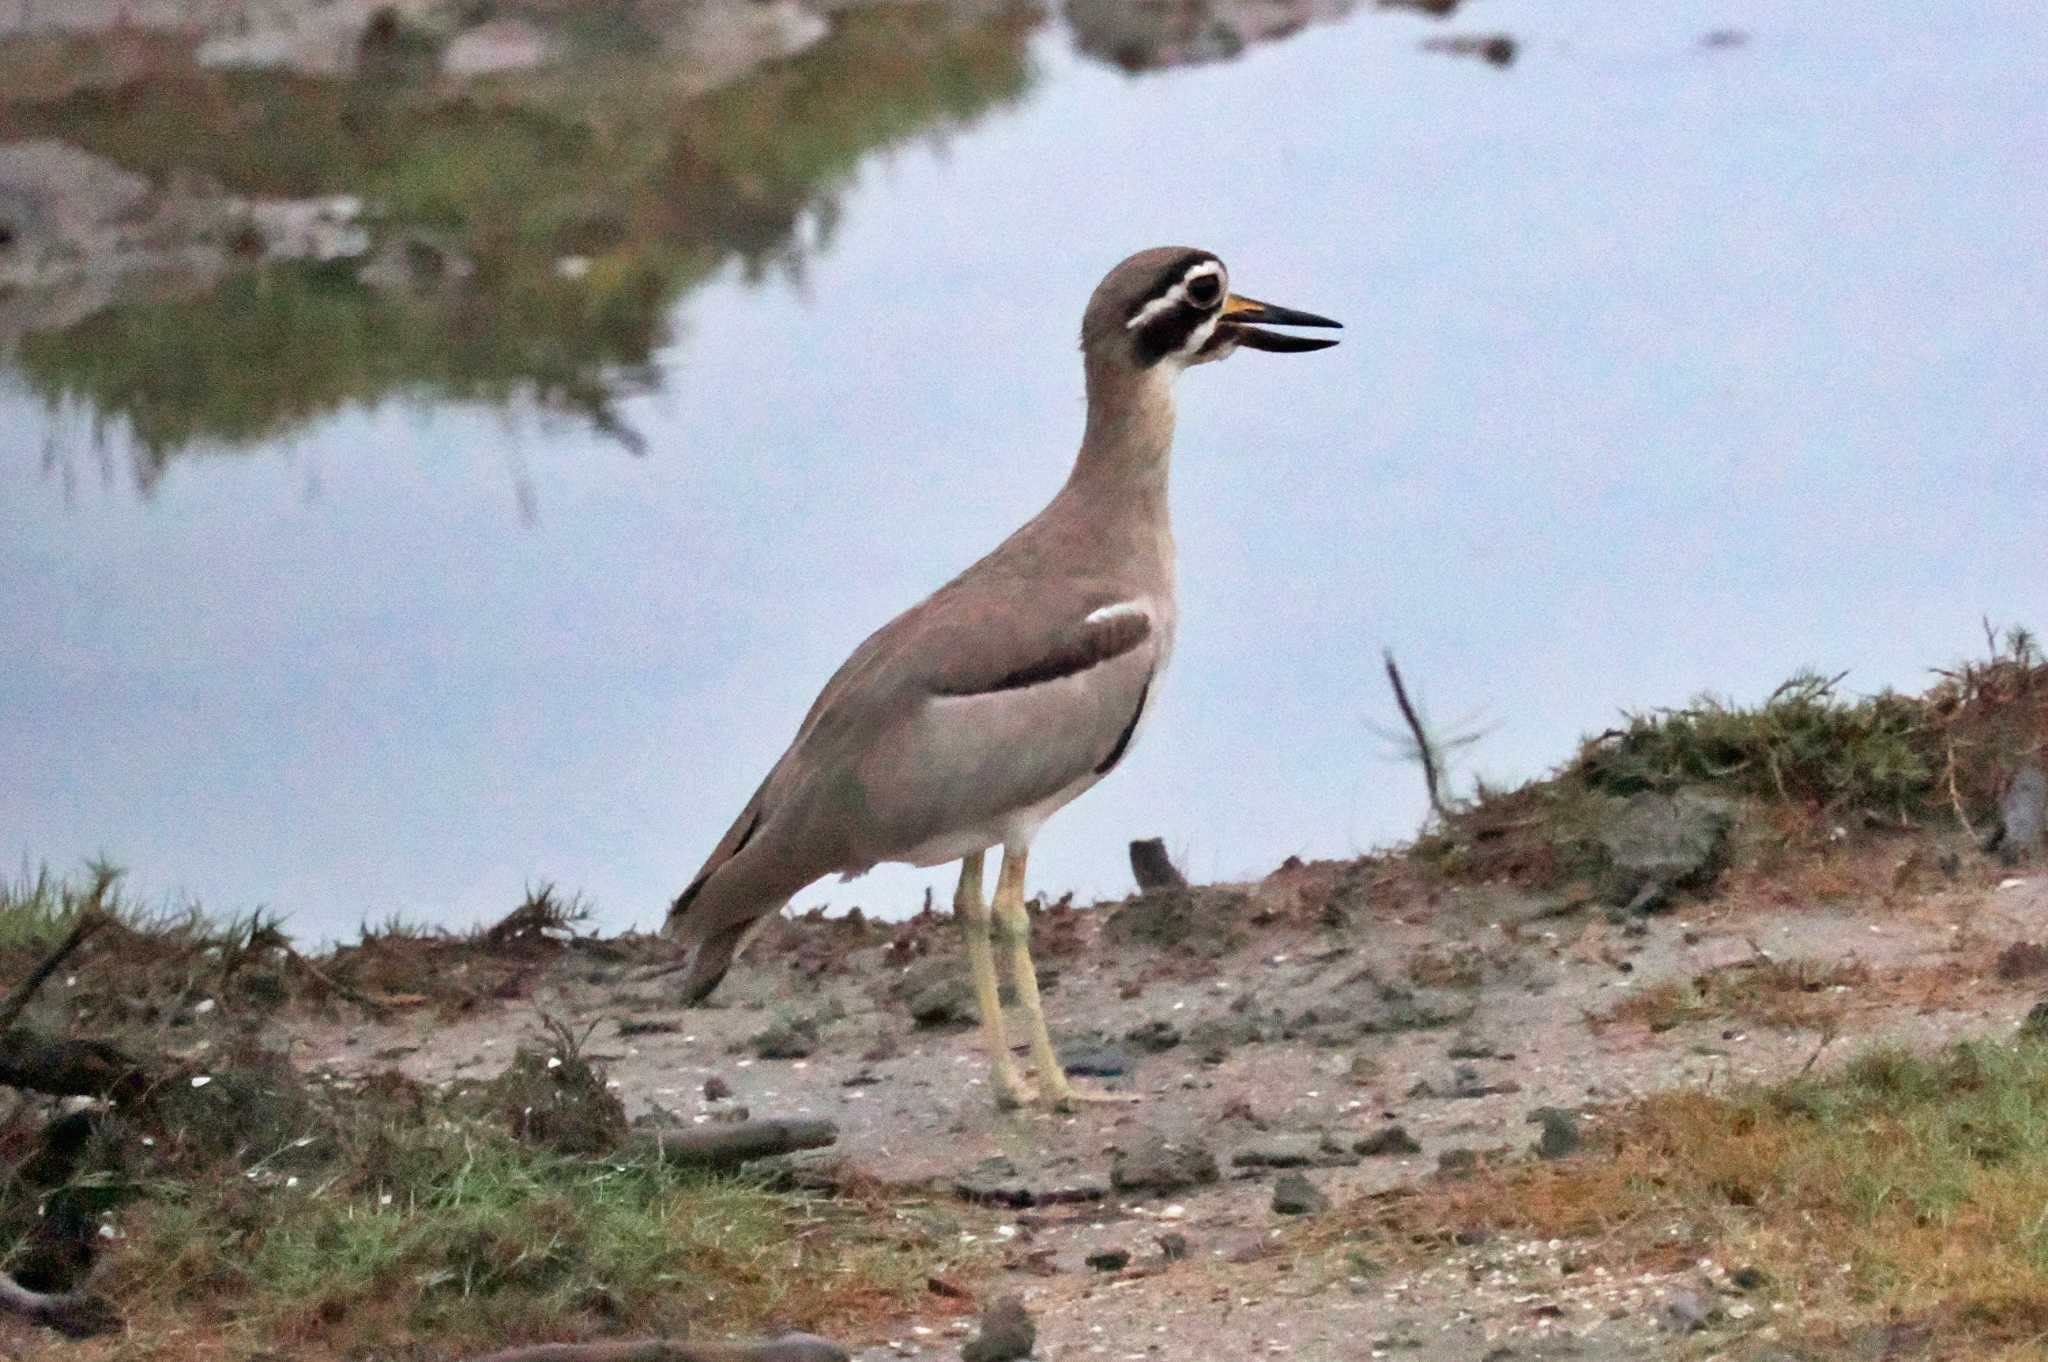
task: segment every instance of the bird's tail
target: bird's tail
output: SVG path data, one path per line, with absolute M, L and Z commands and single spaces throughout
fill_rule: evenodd
M 800 884 L 785 885 L 774 871 L 773 858 L 754 841 L 763 821 L 766 788 L 765 781 L 690 883 L 674 901 L 663 927 L 663 934 L 688 946 L 691 952 L 680 989 L 685 1006 L 699 1002 L 720 984 L 751 930 L 764 919 L 778 912 Z

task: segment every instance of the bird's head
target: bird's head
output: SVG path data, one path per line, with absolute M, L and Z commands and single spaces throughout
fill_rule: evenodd
M 1336 345 L 1336 339 L 1295 336 L 1263 329 L 1259 324 L 1338 328 L 1342 324 L 1318 315 L 1264 303 L 1232 292 L 1228 272 L 1220 259 L 1208 251 L 1163 246 L 1135 254 L 1114 267 L 1095 290 L 1083 319 L 1082 348 L 1089 358 L 1147 371 L 1162 364 L 1177 369 L 1226 357 L 1240 346 L 1283 353 L 1307 352 Z

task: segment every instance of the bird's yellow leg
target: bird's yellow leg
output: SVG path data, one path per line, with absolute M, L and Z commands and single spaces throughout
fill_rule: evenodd
M 955 915 L 962 927 L 967 959 L 985 1044 L 991 1059 L 991 1079 L 998 1106 L 1008 1108 L 1020 1106 L 1033 1100 L 1034 1090 L 1022 1079 L 1009 1052 L 991 942 L 991 910 L 982 893 L 983 852 L 977 852 L 963 859 L 954 902 Z
M 1128 1101 L 1128 1097 L 1076 1089 L 1065 1073 L 1049 1037 L 1033 963 L 1029 951 L 1030 926 L 1023 893 L 1028 847 L 1006 847 L 993 904 L 995 937 L 1004 950 L 1018 1002 L 1027 1015 L 1031 1058 L 1038 1072 L 1041 1096 L 1054 1108 L 1068 1111 L 1077 1103 L 1095 1101 Z

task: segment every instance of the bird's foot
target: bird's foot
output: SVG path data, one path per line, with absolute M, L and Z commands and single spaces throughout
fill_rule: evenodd
M 991 1076 L 997 1109 L 1005 1111 L 1015 1110 L 1034 1104 L 1039 1096 L 1037 1089 L 1023 1078 L 1013 1067 L 1003 1066 L 997 1068 Z
M 1056 1081 L 1046 1083 L 1045 1100 L 1051 1109 L 1058 1112 L 1071 1113 L 1084 1106 L 1137 1104 L 1142 1100 L 1137 1094 L 1105 1091 L 1091 1086 L 1078 1086 L 1061 1074 Z

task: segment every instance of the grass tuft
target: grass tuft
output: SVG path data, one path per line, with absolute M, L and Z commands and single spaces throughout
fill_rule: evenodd
M 1961 1362 L 2034 1356 L 2048 1334 L 2048 1043 L 1979 1041 L 1930 1054 L 1891 1046 L 1868 1050 L 1830 1073 L 1720 1093 L 1692 1090 L 1657 1095 L 1608 1117 L 1589 1154 L 1569 1161 L 1517 1163 L 1384 1196 L 1350 1211 L 1335 1249 L 1379 1261 L 1433 1251 L 1476 1230 L 1572 1240 L 1579 1261 L 1632 1270 L 1679 1271 L 1703 1259 L 1746 1266 L 1780 1310 L 1760 1312 L 1802 1356 L 1835 1357 L 1848 1341 L 1903 1322 L 1943 1339 L 1941 1356 Z

